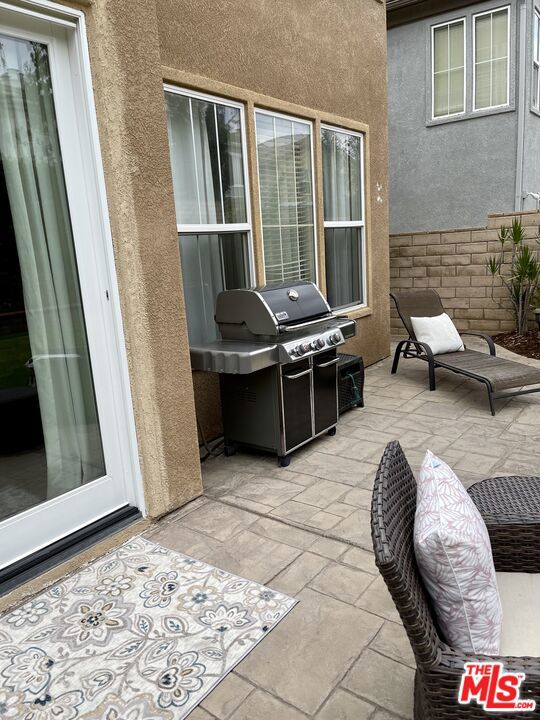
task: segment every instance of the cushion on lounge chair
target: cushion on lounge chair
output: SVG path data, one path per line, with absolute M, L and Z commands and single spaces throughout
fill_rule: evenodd
M 540 369 L 523 363 L 510 360 L 467 349 L 463 352 L 455 352 L 438 355 L 436 359 L 437 365 L 451 369 L 454 368 L 469 373 L 479 380 L 488 379 L 494 391 L 540 384 Z
M 497 572 L 496 576 L 503 609 L 503 619 L 500 648 L 500 655 L 504 656 L 529 657 L 540 657 L 540 574 L 512 572 Z
M 450 317 L 445 312 L 439 315 L 427 317 L 411 317 L 411 321 L 416 337 L 419 342 L 426 343 L 431 349 L 434 355 L 464 350 L 464 345 L 460 335 Z

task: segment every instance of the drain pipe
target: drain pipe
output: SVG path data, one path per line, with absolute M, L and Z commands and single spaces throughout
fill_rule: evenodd
M 521 0 L 519 12 L 519 39 L 518 94 L 517 102 L 518 126 L 516 167 L 515 200 L 515 210 L 520 212 L 523 208 L 523 171 L 524 161 L 525 139 L 526 105 L 526 82 L 527 58 L 526 54 L 527 34 L 527 5 L 526 0 Z

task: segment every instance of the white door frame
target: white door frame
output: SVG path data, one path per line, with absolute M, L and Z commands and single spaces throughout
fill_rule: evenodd
M 60 143 L 83 303 L 107 475 L 1 522 L 0 569 L 54 542 L 127 504 L 137 506 L 144 514 L 145 508 L 119 299 L 96 116 L 93 97 L 84 16 L 82 12 L 44 0 L 5 2 L 0 0 L 0 32 L 16 37 L 30 39 L 47 44 Z

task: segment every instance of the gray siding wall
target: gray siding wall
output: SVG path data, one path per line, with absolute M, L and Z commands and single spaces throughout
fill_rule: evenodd
M 518 114 L 515 109 L 517 90 L 517 67 L 519 31 L 518 24 L 520 0 L 510 2 L 486 2 L 388 30 L 390 230 L 392 234 L 443 229 L 484 226 L 489 213 L 515 210 L 515 199 L 518 133 Z M 511 6 L 511 29 L 510 108 L 503 110 L 472 114 L 472 14 L 505 6 Z M 431 117 L 431 25 L 466 16 L 467 60 L 467 112 L 459 119 L 432 122 Z M 526 102 L 524 181 L 525 189 L 540 188 L 540 117 L 530 113 L 530 95 Z M 529 95 L 531 86 L 532 47 L 527 47 L 526 84 Z M 533 0 L 527 0 L 529 42 L 531 37 Z

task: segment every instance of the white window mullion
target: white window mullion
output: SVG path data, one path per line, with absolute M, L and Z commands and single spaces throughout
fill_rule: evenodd
M 356 221 L 326 221 L 325 219 L 324 226 L 326 228 L 353 227 L 364 227 L 364 220 Z
M 229 223 L 221 224 L 213 223 L 211 224 L 177 224 L 177 229 L 178 233 L 189 234 L 208 233 L 237 232 L 251 232 L 251 225 L 248 223 Z

